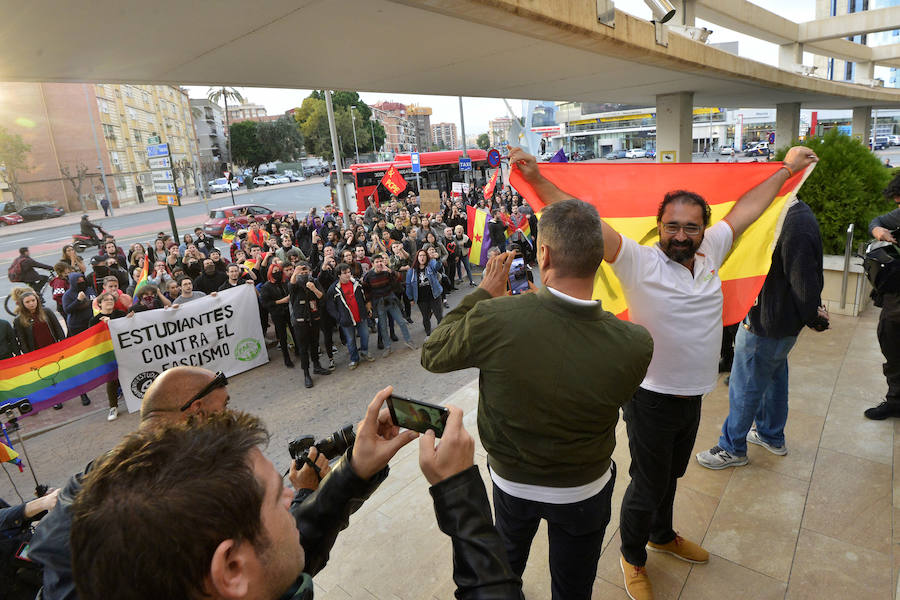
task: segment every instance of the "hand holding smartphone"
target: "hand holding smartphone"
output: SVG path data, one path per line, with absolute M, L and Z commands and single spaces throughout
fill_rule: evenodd
M 516 295 L 520 294 L 525 291 L 529 290 L 529 283 L 527 275 L 527 271 L 523 256 L 518 256 L 512 261 L 509 273 L 509 287 L 511 294 Z
M 432 429 L 438 439 L 443 436 L 449 412 L 447 408 L 421 401 L 414 400 L 393 394 L 387 400 L 388 407 L 392 422 L 397 426 L 422 433 Z

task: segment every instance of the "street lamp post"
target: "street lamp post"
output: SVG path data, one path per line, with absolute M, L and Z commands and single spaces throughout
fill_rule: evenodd
M 378 162 L 378 156 L 376 144 L 375 140 L 374 127 L 374 119 L 370 119 L 371 133 L 372 135 L 373 153 L 375 156 L 375 161 Z
M 356 159 L 356 163 L 358 164 L 360 163 L 356 131 L 355 126 L 355 115 L 354 113 L 355 105 L 351 105 L 350 108 L 354 140 Z

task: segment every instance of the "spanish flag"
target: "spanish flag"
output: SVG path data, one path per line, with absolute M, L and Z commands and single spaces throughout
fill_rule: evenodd
M 646 163 L 622 165 L 554 163 L 539 163 L 540 172 L 562 190 L 595 206 L 603 219 L 620 234 L 631 238 L 644 245 L 653 245 L 659 240 L 656 218 L 660 203 L 667 192 L 675 190 L 688 190 L 704 197 L 712 209 L 711 225 L 723 218 L 743 194 L 768 178 L 784 165 L 777 163 L 698 163 L 662 164 Z M 771 262 L 771 257 L 788 204 L 812 170 L 812 166 L 787 180 L 768 209 L 732 246 L 732 250 L 719 272 L 724 296 L 723 323 L 728 325 L 740 322 L 752 306 L 763 284 Z M 594 297 L 602 301 L 606 309 L 627 320 L 627 306 L 623 291 L 611 268 L 604 261 L 597 273 L 594 288 Z M 538 213 L 545 206 L 529 184 L 524 181 L 517 168 L 511 170 L 511 183 Z
M 467 206 L 467 222 L 468 230 L 467 234 L 470 239 L 472 244 L 470 249 L 469 258 L 469 263 L 484 266 L 487 261 L 487 253 L 491 245 L 491 240 L 488 225 L 490 218 L 489 213 L 485 210 L 476 208 L 472 206 Z
M 7 402 L 28 398 L 36 412 L 51 405 L 70 399 L 117 378 L 118 371 L 109 330 L 104 321 L 81 333 L 45 347 L 19 356 L 0 361 L 0 407 Z

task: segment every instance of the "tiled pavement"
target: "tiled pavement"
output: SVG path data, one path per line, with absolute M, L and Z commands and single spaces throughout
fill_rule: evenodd
M 900 421 L 867 422 L 861 411 L 877 402 L 886 390 L 875 332 L 878 310 L 870 309 L 858 318 L 834 316 L 832 330 L 822 334 L 804 330 L 790 357 L 791 381 L 791 410 L 786 431 L 790 454 L 779 458 L 756 446 L 749 446 L 750 465 L 722 471 L 707 471 L 692 460 L 678 491 L 675 508 L 676 528 L 686 537 L 701 542 L 713 555 L 708 565 L 690 565 L 666 555 L 652 554 L 647 565 L 658 599 L 717 600 L 722 598 L 846 600 L 896 598 L 900 553 L 900 485 L 893 475 L 894 464 L 900 459 Z M 450 542 L 437 528 L 426 483 L 417 466 L 417 443 L 412 443 L 395 458 L 391 476 L 351 521 L 351 526 L 339 538 L 328 567 L 316 577 L 317 597 L 331 600 L 351 598 L 391 600 L 453 597 Z M 625 598 L 618 561 L 618 511 L 627 480 L 629 456 L 624 424 L 619 422 L 614 458 L 620 468 L 613 498 L 613 511 L 594 587 L 594 598 Z M 728 408 L 727 388 L 721 378 L 717 389 L 705 398 L 695 453 L 713 446 Z M 540 527 L 523 580 L 526 598 L 550 598 L 546 530 Z M 466 410 L 465 425 L 474 436 L 478 385 L 474 382 L 451 394 L 447 400 Z M 478 444 L 475 457 L 487 482 L 484 449 Z

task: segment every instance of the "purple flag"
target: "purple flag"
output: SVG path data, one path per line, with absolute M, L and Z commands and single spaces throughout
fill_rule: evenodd
M 568 162 L 568 160 L 563 149 L 561 147 L 554 155 L 549 162 L 553 163 Z

